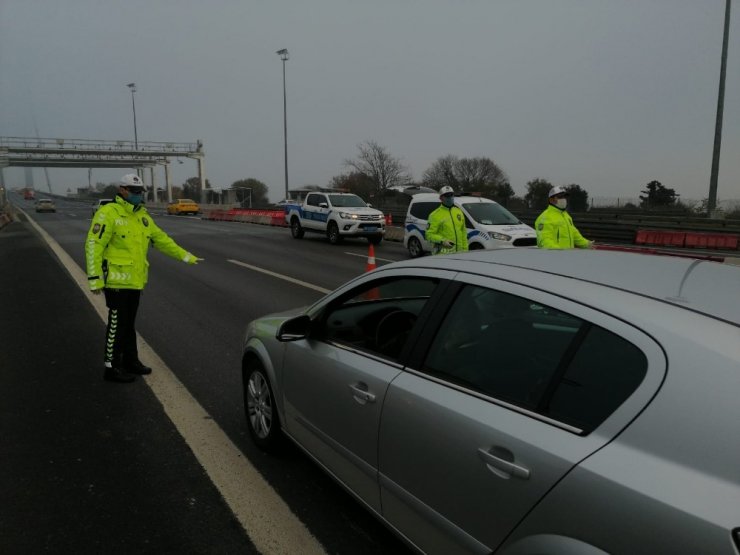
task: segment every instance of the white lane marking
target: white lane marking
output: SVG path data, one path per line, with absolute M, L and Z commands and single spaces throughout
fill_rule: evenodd
M 363 258 L 368 258 L 368 255 L 354 253 L 345 251 L 344 254 Z M 382 258 L 375 256 L 375 260 L 378 261 L 382 261 L 391 263 L 396 262 L 399 260 L 394 260 Z
M 314 290 L 327 294 L 333 290 L 328 289 L 281 274 L 236 260 L 231 259 L 227 259 L 228 262 L 268 275 Z
M 233 512 L 252 542 L 261 553 L 294 553 L 324 555 L 326 551 L 252 465 L 146 342 L 137 334 L 142 361 L 153 368 L 153 373 L 145 377 L 145 381 L 163 406 L 165 413 L 171 420 Z M 89 290 L 86 275 L 69 255 L 33 219 L 27 218 L 47 243 L 96 310 L 103 321 L 107 322 L 107 312 L 103 295 L 93 295 Z

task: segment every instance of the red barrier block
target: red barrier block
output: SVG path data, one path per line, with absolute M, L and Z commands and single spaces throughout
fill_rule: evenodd
M 634 241 L 635 244 L 646 244 L 648 241 L 648 237 L 649 235 L 648 230 L 638 229 L 636 233 L 636 235 Z
M 686 232 L 685 246 L 693 248 L 714 249 L 719 249 L 738 250 L 738 236 L 730 234 L 698 233 L 700 232 Z
M 277 215 L 273 214 L 271 216 L 271 225 L 274 226 L 278 226 L 287 227 L 288 224 L 285 221 L 284 215 L 282 212 Z
M 636 234 L 635 241 L 636 244 L 641 244 L 665 246 L 678 247 L 684 247 L 686 232 L 666 230 L 638 230 Z

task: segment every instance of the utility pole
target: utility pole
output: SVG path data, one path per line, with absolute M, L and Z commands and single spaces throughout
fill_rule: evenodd
M 289 197 L 288 172 L 288 162 L 287 139 L 287 105 L 286 88 L 285 67 L 285 63 L 289 58 L 289 53 L 287 49 L 281 49 L 276 52 L 282 61 L 283 77 L 284 122 L 284 161 L 285 183 L 285 200 L 287 201 Z
M 725 85 L 729 29 L 731 0 L 726 0 L 723 42 L 721 58 L 721 65 L 718 98 L 717 106 L 714 141 L 712 162 L 708 200 L 708 216 L 711 218 L 716 209 L 717 199 L 717 186 L 721 145 L 722 127 Z

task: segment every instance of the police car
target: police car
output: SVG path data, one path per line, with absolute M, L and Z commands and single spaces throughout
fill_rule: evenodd
M 536 246 L 536 234 L 533 228 L 523 223 L 514 215 L 501 205 L 487 198 L 471 196 L 455 196 L 455 205 L 459 207 L 465 215 L 469 249 L 489 249 L 505 247 L 527 247 Z M 426 240 L 425 233 L 428 226 L 428 218 L 430 213 L 441 205 L 438 193 L 419 193 L 412 197 L 405 221 L 404 245 L 412 258 L 432 252 L 432 244 Z

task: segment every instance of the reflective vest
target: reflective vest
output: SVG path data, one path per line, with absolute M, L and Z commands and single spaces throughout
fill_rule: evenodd
M 143 289 L 148 280 L 148 266 L 147 255 L 150 243 L 165 254 L 174 258 L 187 261 L 189 256 L 193 256 L 182 248 L 154 223 L 143 204 L 135 207 L 117 195 L 115 201 L 102 206 L 94 215 L 85 243 L 86 268 L 90 289 L 95 290 L 103 288 L 124 289 Z
M 535 228 L 537 236 L 537 244 L 539 248 L 548 249 L 557 249 L 588 248 L 591 242 L 583 237 L 574 225 L 571 217 L 567 211 L 558 208 L 551 204 L 547 209 L 542 212 L 535 222 Z
M 434 254 L 445 254 L 468 251 L 467 229 L 466 228 L 465 217 L 461 209 L 456 206 L 449 208 L 441 205 L 428 216 L 428 227 L 425 234 L 426 239 L 434 245 Z M 442 247 L 441 243 L 446 240 L 451 241 L 455 244 L 449 248 Z

